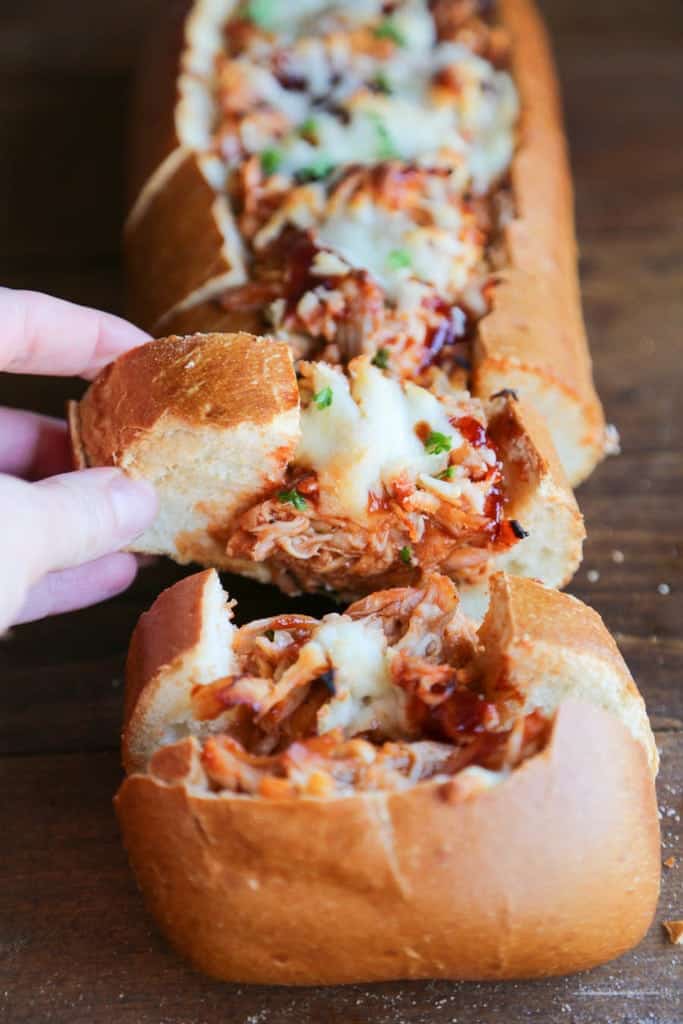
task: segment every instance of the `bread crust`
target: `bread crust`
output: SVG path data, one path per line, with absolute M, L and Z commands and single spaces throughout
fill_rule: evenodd
M 132 550 L 154 554 L 171 554 L 179 561 L 229 567 L 225 552 L 227 533 L 239 512 L 268 494 L 281 480 L 300 438 L 299 393 L 291 353 L 286 344 L 241 333 L 230 335 L 195 335 L 160 339 L 130 351 L 102 372 L 77 406 L 70 405 L 69 418 L 74 461 L 79 469 L 89 465 L 113 465 L 153 483 L 159 496 L 159 512 L 153 524 L 135 541 Z
M 244 276 L 239 239 L 228 203 L 222 194 L 223 170 L 210 145 L 212 100 L 206 87 L 220 41 L 220 20 L 234 5 L 234 0 L 173 0 L 150 40 L 138 70 L 131 123 L 128 171 L 129 212 L 124 231 L 124 250 L 127 274 L 129 314 L 132 319 L 159 332 L 164 315 L 182 306 L 190 295 L 215 292 L 240 282 Z M 191 253 L 191 259 L 178 259 L 178 253 Z
M 144 727 L 138 724 L 144 718 L 145 708 L 154 698 L 155 692 L 173 667 L 197 651 L 201 642 L 205 595 L 215 575 L 211 569 L 194 574 L 162 592 L 149 610 L 141 615 L 132 634 L 126 662 L 126 682 L 124 704 L 122 746 L 124 767 L 130 772 L 134 770 L 135 764 L 129 741 L 131 731 Z M 131 722 L 136 712 L 138 722 Z M 173 629 L 166 628 L 173 621 Z
M 593 385 L 591 363 L 581 308 L 573 208 L 573 193 L 558 88 L 548 38 L 541 18 L 530 0 L 500 0 L 502 18 L 512 38 L 512 71 L 521 100 L 520 139 L 509 170 L 516 215 L 505 231 L 508 265 L 497 274 L 498 282 L 492 292 L 492 309 L 479 323 L 473 356 L 474 392 L 484 396 L 504 386 L 515 388 L 535 402 L 544 415 L 570 480 L 575 486 L 588 475 L 605 451 L 605 427 L 601 406 Z
M 200 969 L 222 980 L 292 985 L 352 983 L 411 978 L 489 979 L 533 977 L 586 969 L 619 955 L 640 941 L 655 913 L 659 876 L 659 831 L 654 790 L 643 750 L 613 715 L 572 701 L 560 707 L 549 746 L 493 789 L 461 801 L 453 783 L 424 783 L 397 794 L 366 794 L 326 801 L 304 799 L 279 801 L 207 794 L 182 781 L 170 784 L 142 774 L 127 778 L 115 801 L 126 847 L 148 906 L 171 943 Z
M 203 290 L 224 289 L 244 278 L 239 242 L 231 223 L 231 215 L 226 201 L 209 182 L 203 160 L 194 153 L 177 150 L 180 160 L 171 159 L 173 166 L 170 177 L 150 195 L 140 216 L 129 223 L 124 235 L 124 250 L 127 269 L 129 315 L 138 324 L 155 326 L 154 334 L 162 331 L 169 312 L 176 310 L 180 313 L 187 297 Z M 179 253 L 189 255 L 179 259 Z
M 659 884 L 659 828 L 654 783 L 653 742 L 641 700 L 621 656 L 598 615 L 578 601 L 529 581 L 494 577 L 491 608 L 478 636 L 489 660 L 482 662 L 492 687 L 502 670 L 511 686 L 523 685 L 532 699 L 534 684 L 522 681 L 525 664 L 539 677 L 555 671 L 578 680 L 574 661 L 588 652 L 599 669 L 598 683 L 605 693 L 615 685 L 622 695 L 612 711 L 603 710 L 597 690 L 581 683 L 559 704 L 548 745 L 492 788 L 472 795 L 453 778 L 426 781 L 399 792 L 361 792 L 351 796 L 263 798 L 208 791 L 199 763 L 199 744 L 193 736 L 165 746 L 159 734 L 136 746 L 134 733 L 148 730 L 154 708 L 180 661 L 185 661 L 187 693 L 192 687 L 192 666 L 202 654 L 201 617 L 217 574 L 208 572 L 184 579 L 162 594 L 135 629 L 128 662 L 123 755 L 129 775 L 115 799 L 124 841 L 148 907 L 173 945 L 200 969 L 224 980 L 279 984 L 329 984 L 414 978 L 488 979 L 529 977 L 583 970 L 619 955 L 641 939 L 654 914 Z M 633 731 L 628 702 L 639 701 L 640 729 Z
M 499 273 L 491 312 L 480 322 L 473 352 L 473 392 L 484 399 L 504 386 L 519 388 L 545 417 L 571 484 L 576 485 L 586 477 L 605 453 L 605 427 L 601 406 L 593 386 L 591 364 L 582 316 L 576 262 L 572 189 L 556 79 L 546 32 L 531 0 L 500 0 L 502 20 L 512 37 L 512 67 L 521 101 L 521 138 L 510 172 L 516 215 L 505 234 L 509 264 Z M 162 131 L 163 139 L 178 139 L 178 146 L 151 170 L 168 143 L 141 132 L 133 147 L 133 177 L 138 195 L 126 232 L 125 247 L 129 274 L 132 317 L 153 332 L 257 328 L 248 314 L 236 321 L 215 299 L 229 283 L 238 283 L 243 274 L 240 242 L 227 206 L 203 168 L 201 155 L 182 138 L 184 119 L 177 116 L 178 97 L 169 84 L 173 67 L 180 69 L 187 58 L 188 33 L 179 31 L 176 22 L 167 31 L 176 44 L 150 65 L 138 110 L 150 109 L 166 97 L 176 116 L 161 118 L 161 124 L 181 124 L 180 132 Z M 204 0 L 185 5 L 186 18 L 202 16 L 202 9 L 216 13 Z M 145 168 L 151 187 L 140 187 Z
M 495 568 L 521 571 L 523 575 L 539 578 L 551 586 L 562 587 L 569 582 L 581 563 L 585 531 L 583 518 L 545 422 L 531 403 L 508 397 L 493 403 L 494 412 L 489 417 L 489 435 L 499 451 L 504 467 L 504 478 L 509 498 L 505 508 L 506 517 L 519 520 L 530 534 L 510 551 L 494 559 Z M 552 551 L 545 555 L 545 569 L 539 545 L 550 540 L 552 534 Z
M 247 423 L 266 428 L 282 413 L 298 408 L 299 396 L 289 348 L 285 343 L 241 333 L 174 336 L 153 341 L 130 351 L 106 367 L 91 385 L 70 417 L 73 446 L 79 460 L 87 459 L 89 465 L 125 465 L 127 454 L 138 438 L 147 434 L 171 411 L 174 417 L 190 427 L 216 426 L 229 431 Z

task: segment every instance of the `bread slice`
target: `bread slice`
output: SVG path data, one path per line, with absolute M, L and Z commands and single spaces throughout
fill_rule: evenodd
M 559 587 L 567 582 L 580 562 L 584 531 L 581 517 L 543 422 L 512 395 L 506 393 L 487 404 L 488 435 L 503 469 L 499 487 L 502 515 L 530 534 L 519 543 L 507 527 L 507 540 L 495 540 L 496 519 L 486 520 L 491 530 L 470 542 L 439 520 L 444 483 L 431 477 L 428 486 L 437 491 L 418 493 L 428 507 L 409 520 L 393 505 L 371 514 L 372 493 L 366 492 L 360 508 L 342 503 L 341 493 L 356 492 L 366 474 L 368 444 L 382 467 L 389 465 L 395 476 L 405 464 L 404 483 L 422 479 L 424 452 L 404 416 L 431 416 L 444 431 L 455 432 L 448 414 L 473 408 L 467 395 L 442 396 L 394 381 L 362 359 L 351 365 L 349 377 L 323 364 L 309 364 L 306 385 L 330 400 L 314 420 L 307 414 L 305 446 L 301 440 L 304 418 L 289 350 L 285 344 L 242 334 L 162 338 L 123 356 L 97 379 L 71 414 L 73 446 L 80 465 L 117 465 L 133 475 L 147 477 L 157 488 L 161 505 L 156 523 L 135 542 L 135 551 L 168 555 L 182 563 L 193 561 L 275 582 L 288 591 L 329 589 L 352 596 L 416 578 L 423 569 L 445 569 L 466 590 L 469 612 L 480 616 L 485 608 L 488 576 L 499 566 Z M 310 481 L 312 468 L 320 492 L 317 504 L 295 490 L 302 475 Z M 478 459 L 476 437 L 467 457 Z M 465 501 L 458 489 L 450 502 Z M 372 547 L 387 536 L 387 548 Z M 305 451 L 318 462 L 303 463 Z M 462 420 L 478 429 L 478 423 L 467 417 Z
M 115 800 L 125 844 L 147 904 L 172 944 L 200 969 L 224 980 L 273 984 L 330 984 L 416 978 L 479 979 L 533 977 L 585 969 L 619 955 L 639 941 L 653 917 L 659 882 L 659 828 L 653 779 L 657 755 L 644 707 L 626 667 L 598 616 L 578 601 L 529 581 L 495 576 L 489 613 L 476 638 L 454 602 L 443 613 L 444 580 L 425 580 L 420 588 L 376 594 L 341 619 L 361 625 L 381 619 L 388 639 L 398 620 L 404 639 L 393 639 L 394 659 L 409 630 L 412 649 L 435 650 L 450 635 L 449 659 L 462 667 L 471 664 L 504 718 L 539 712 L 553 722 L 539 749 L 502 773 L 471 766 L 396 785 L 352 787 L 324 794 L 304 793 L 264 787 L 253 795 L 208 783 L 211 723 L 192 716 L 193 697 L 212 688 L 210 660 L 219 674 L 245 649 L 242 637 L 286 627 L 275 618 L 235 630 L 215 573 L 205 572 L 182 581 L 161 595 L 134 632 L 128 664 L 124 758 L 129 774 Z M 366 760 L 379 750 L 376 745 L 356 740 Z M 443 616 L 424 611 L 437 592 Z M 346 653 L 357 662 L 361 679 L 362 646 Z M 419 754 L 420 737 L 400 747 Z M 231 727 L 221 717 L 212 720 L 214 731 Z M 303 765 L 301 744 L 292 763 Z M 218 685 L 236 685 L 234 675 Z
M 132 476 L 147 478 L 158 490 L 160 509 L 154 524 L 137 539 L 134 550 L 152 554 L 169 554 L 184 562 L 191 561 L 220 565 L 225 563 L 226 530 L 243 507 L 268 491 L 279 480 L 299 440 L 299 396 L 290 350 L 283 343 L 240 334 L 173 337 L 132 350 L 107 367 L 90 387 L 79 404 L 71 403 L 69 417 L 77 466 L 116 465 Z

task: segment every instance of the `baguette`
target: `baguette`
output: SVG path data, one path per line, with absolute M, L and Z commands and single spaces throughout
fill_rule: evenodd
M 484 400 L 505 387 L 516 389 L 545 419 L 571 484 L 580 483 L 605 453 L 607 437 L 601 407 L 595 392 L 579 297 L 570 177 L 555 75 L 545 32 L 531 0 L 499 0 L 499 24 L 490 23 L 485 3 L 440 0 L 431 7 L 434 26 L 428 28 L 421 0 L 406 0 L 391 18 L 379 21 L 335 27 L 342 49 L 347 35 L 375 69 L 375 77 L 350 99 L 344 93 L 335 106 L 354 128 L 365 109 L 383 144 L 374 158 L 361 148 L 361 167 L 350 164 L 349 143 L 335 143 L 335 168 L 327 184 L 293 185 L 288 169 L 267 176 L 262 165 L 275 164 L 281 140 L 296 128 L 310 142 L 310 112 L 297 113 L 307 86 L 278 72 L 260 97 L 249 104 L 250 78 L 239 62 L 257 26 L 243 17 L 246 8 L 236 0 L 196 0 L 179 5 L 160 25 L 141 75 L 132 147 L 131 207 L 124 234 L 132 317 L 154 333 L 188 333 L 244 330 L 260 334 L 273 329 L 307 357 L 322 337 L 327 343 L 325 358 L 341 359 L 382 346 L 391 349 L 394 372 L 414 378 L 432 360 L 467 373 L 472 394 Z M 381 119 L 411 94 L 405 81 L 392 99 L 390 74 L 418 53 L 426 31 L 437 30 L 440 49 L 456 44 L 452 62 L 435 65 L 428 109 L 396 107 L 397 134 L 410 127 L 409 143 L 394 146 Z M 405 239 L 396 241 L 387 258 L 402 262 L 385 281 L 377 258 L 398 230 L 399 217 L 413 218 L 417 227 L 437 208 L 435 230 L 420 242 L 431 247 L 427 271 L 418 254 L 405 254 Z M 316 278 L 335 293 L 336 312 L 327 308 L 322 322 L 319 298 L 305 271 L 316 263 L 310 237 L 294 239 L 287 217 L 315 232 L 315 251 L 338 259 Z M 421 147 L 418 125 L 451 105 L 462 122 L 456 138 L 448 127 Z M 369 209 L 377 217 L 377 233 L 364 249 L 357 236 Z M 293 43 L 273 4 L 273 36 L 283 42 L 278 61 Z M 422 298 L 406 300 L 406 277 L 422 282 Z M 316 31 L 299 23 L 299 3 L 286 10 L 303 37 Z M 310 143 L 314 173 L 321 174 L 321 144 Z M 330 104 L 321 93 L 311 109 L 320 121 Z M 282 103 L 263 98 L 282 88 Z M 443 184 L 443 168 L 453 171 L 448 187 Z M 235 61 L 225 52 L 228 44 L 239 54 Z M 481 126 L 487 117 L 495 119 L 490 130 Z M 425 195 L 437 197 L 426 212 Z M 282 298 L 293 307 L 283 316 Z M 297 174 L 315 175 L 306 165 Z
M 162 594 L 135 629 L 128 658 L 123 756 L 128 774 L 115 800 L 125 844 L 147 904 L 171 943 L 201 970 L 226 981 L 313 985 L 418 978 L 480 979 L 534 977 L 586 969 L 626 952 L 641 939 L 654 914 L 659 884 L 659 829 L 654 783 L 658 757 L 643 704 L 617 648 L 597 614 L 576 600 L 530 581 L 495 575 L 487 618 L 477 633 L 459 609 L 456 592 L 443 576 L 427 576 L 416 587 L 382 592 L 321 621 L 289 614 L 237 628 L 214 571 L 186 578 Z
M 125 354 L 103 371 L 69 415 L 77 466 L 114 465 L 154 483 L 161 501 L 157 520 L 136 542 L 134 550 L 236 571 L 275 583 L 288 593 L 324 590 L 348 597 L 415 580 L 425 570 L 445 571 L 461 586 L 470 614 L 482 615 L 488 579 L 496 567 L 563 586 L 579 564 L 584 533 L 581 517 L 542 420 L 512 394 L 502 394 L 484 406 L 435 375 L 430 390 L 397 380 L 361 356 L 349 364 L 348 371 L 322 363 L 300 363 L 298 382 L 287 344 L 242 334 L 162 338 Z

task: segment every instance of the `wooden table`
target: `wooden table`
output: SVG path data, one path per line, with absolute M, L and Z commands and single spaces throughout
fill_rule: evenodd
M 605 463 L 579 493 L 589 531 L 585 562 L 571 590 L 597 607 L 615 633 L 647 700 L 663 755 L 659 787 L 665 857 L 677 852 L 679 866 L 664 870 L 663 894 L 656 920 L 641 948 L 617 962 L 575 978 L 516 984 L 399 984 L 326 990 L 271 990 L 215 984 L 195 974 L 170 952 L 146 918 L 121 849 L 110 800 L 120 778 L 117 749 L 124 651 L 136 616 L 181 571 L 166 564 L 145 572 L 131 592 L 105 606 L 15 630 L 0 646 L 4 709 L 0 728 L 3 818 L 0 926 L 0 1020 L 20 1024 L 48 1021 L 63 1024 L 186 1024 L 307 1022 L 405 1024 L 539 1021 L 673 1024 L 683 1018 L 681 951 L 665 942 L 660 921 L 683 914 L 681 847 L 683 698 L 683 523 L 683 375 L 683 5 L 677 0 L 544 0 L 558 52 L 575 167 L 585 304 L 599 385 L 609 416 L 620 428 L 624 454 Z M 130 66 L 154 0 L 92 4 L 84 0 L 8 0 L 0 22 L 1 220 L 0 281 L 13 286 L 28 286 L 114 310 L 121 308 L 118 235 L 122 215 L 121 158 Z M 57 413 L 80 384 L 0 377 L 0 400 Z M 244 597 L 243 615 L 267 614 L 277 598 L 271 591 L 252 591 Z

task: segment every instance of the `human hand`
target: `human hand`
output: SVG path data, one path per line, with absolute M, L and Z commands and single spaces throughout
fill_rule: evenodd
M 71 473 L 70 450 L 65 422 L 36 414 L 0 407 L 0 634 L 10 625 L 97 603 L 125 589 L 135 577 L 137 565 L 134 555 L 119 551 L 147 527 L 156 513 L 156 497 L 149 483 L 129 479 L 117 468 L 97 468 Z M 120 318 L 36 293 L 0 288 L 0 370 L 4 372 L 93 377 L 119 354 L 147 340 L 146 335 Z

